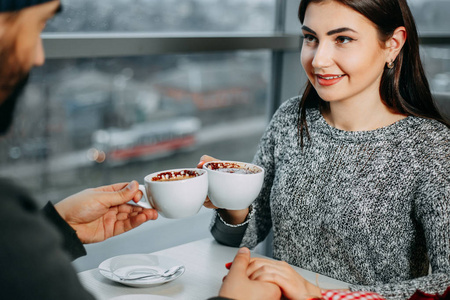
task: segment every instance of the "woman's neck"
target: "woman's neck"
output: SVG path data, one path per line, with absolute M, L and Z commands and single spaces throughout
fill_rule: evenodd
M 366 131 L 373 130 L 390 125 L 406 117 L 405 115 L 394 112 L 387 107 L 380 101 L 377 103 L 370 104 L 366 103 L 356 103 L 330 102 L 329 109 L 328 111 L 322 113 L 328 124 L 338 129 L 349 131 Z

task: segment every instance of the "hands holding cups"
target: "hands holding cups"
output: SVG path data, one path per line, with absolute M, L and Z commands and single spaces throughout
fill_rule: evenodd
M 248 163 L 231 161 L 220 161 L 208 156 L 204 155 L 196 168 L 187 168 L 167 170 L 149 174 L 144 179 L 144 184 L 139 187 L 144 196 L 136 205 L 146 208 L 152 208 L 158 211 L 163 217 L 176 219 L 196 215 L 203 205 L 208 208 L 219 208 L 225 210 L 220 214 L 231 224 L 239 224 L 248 216 L 248 208 L 258 195 L 261 189 L 264 177 L 264 168 Z M 134 204 L 131 200 L 128 204 Z
M 208 173 L 204 170 L 193 168 L 185 168 L 181 169 L 176 169 L 157 172 L 147 175 L 144 179 L 144 185 L 140 185 L 140 189 L 144 196 L 138 205 L 148 208 L 155 208 L 163 217 L 174 219 L 192 216 L 198 213 L 202 206 L 207 196 L 208 186 Z
M 243 222 L 247 216 L 249 211 L 249 207 L 259 194 L 264 180 L 264 169 L 253 164 L 233 161 L 221 161 L 203 154 L 197 167 L 202 168 L 208 172 L 208 198 L 203 205 L 208 208 L 217 208 L 221 209 L 220 213 L 222 217 L 227 223 L 234 224 L 238 224 Z

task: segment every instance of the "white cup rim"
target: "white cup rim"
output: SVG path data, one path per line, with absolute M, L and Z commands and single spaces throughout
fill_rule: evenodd
M 239 161 L 225 160 L 213 160 L 215 161 L 210 161 L 205 163 L 202 168 L 208 171 L 215 172 L 220 172 L 220 174 L 223 174 L 223 176 L 253 176 L 261 174 L 259 173 L 264 173 L 264 168 L 261 167 L 255 164 L 246 162 Z M 244 174 L 238 173 L 231 173 L 221 172 L 219 171 L 214 169 L 210 169 L 206 166 L 212 163 L 234 163 L 244 165 L 249 167 L 250 168 L 256 168 L 260 171 L 259 172 L 253 173 L 248 173 Z
M 177 183 L 185 182 L 189 180 L 194 180 L 199 178 L 203 175 L 208 173 L 204 170 L 199 168 L 193 168 L 189 167 L 191 168 L 183 168 L 171 169 L 163 170 L 155 172 L 149 174 L 144 177 L 144 182 L 154 184 L 160 184 Z M 199 172 L 197 173 L 200 175 L 192 178 L 181 179 L 177 180 L 168 180 L 154 181 L 150 179 L 158 174 L 168 172 L 176 172 L 181 171 L 184 170 Z

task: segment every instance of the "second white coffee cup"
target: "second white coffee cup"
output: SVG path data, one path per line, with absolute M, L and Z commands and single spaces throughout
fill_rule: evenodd
M 259 194 L 264 180 L 264 170 L 262 167 L 249 163 L 234 161 L 212 161 L 204 164 L 203 169 L 208 171 L 208 182 L 209 186 L 208 193 L 209 198 L 214 206 L 225 209 L 234 210 L 240 210 L 249 207 Z
M 147 208 L 153 208 L 157 210 L 159 214 L 166 218 L 176 219 L 196 215 L 201 208 L 207 196 L 208 186 L 208 175 L 205 170 L 194 168 L 183 168 L 181 169 L 175 169 L 156 172 L 148 175 L 144 179 L 144 185 L 140 185 L 140 189 L 144 195 L 137 205 Z

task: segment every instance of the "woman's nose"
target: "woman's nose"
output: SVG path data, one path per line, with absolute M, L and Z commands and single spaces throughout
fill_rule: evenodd
M 329 67 L 332 63 L 333 62 L 332 55 L 332 48 L 328 45 L 325 43 L 323 43 L 318 45 L 314 54 L 314 57 L 312 62 L 312 66 L 315 68 L 322 68 Z

